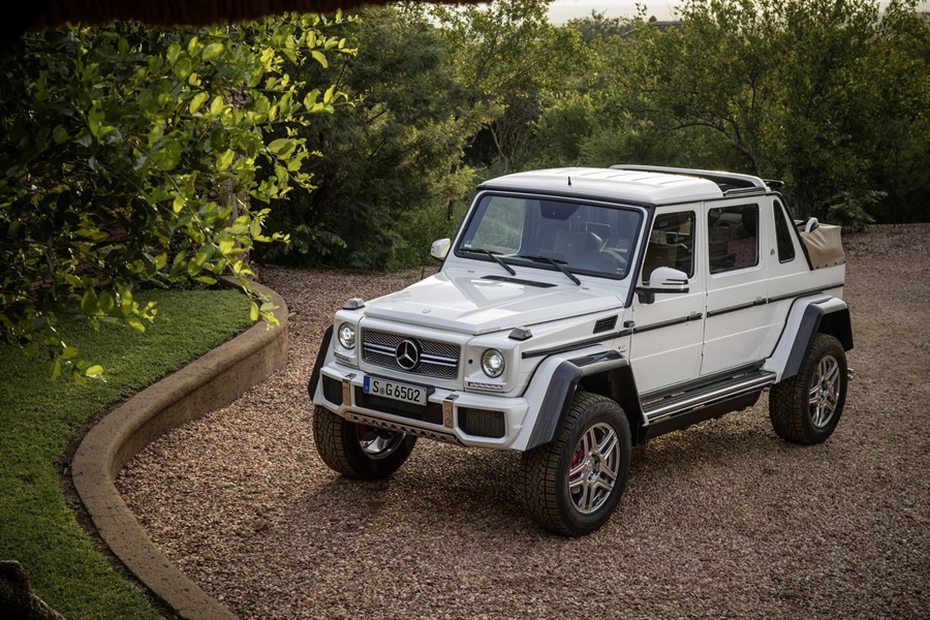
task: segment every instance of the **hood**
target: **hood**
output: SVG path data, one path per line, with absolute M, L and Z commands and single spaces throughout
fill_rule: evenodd
M 365 315 L 374 318 L 434 327 L 443 330 L 476 335 L 542 323 L 569 317 L 605 311 L 621 307 L 626 285 L 616 281 L 603 280 L 610 286 L 575 285 L 566 278 L 564 284 L 547 282 L 530 283 L 516 279 L 491 279 L 479 277 L 472 274 L 453 277 L 440 273 L 397 292 L 366 303 Z

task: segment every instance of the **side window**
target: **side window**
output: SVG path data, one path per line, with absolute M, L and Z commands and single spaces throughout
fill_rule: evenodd
M 795 257 L 795 249 L 792 238 L 791 231 L 788 225 L 788 215 L 784 207 L 781 202 L 776 200 L 772 202 L 776 231 L 777 250 L 779 261 L 783 263 L 792 261 Z
M 708 214 L 709 261 L 710 273 L 716 273 L 753 267 L 759 264 L 759 252 L 758 233 L 759 209 L 758 205 L 747 205 L 743 206 L 711 209 Z
M 656 215 L 649 238 L 641 276 L 644 283 L 648 282 L 650 275 L 656 268 L 665 266 L 677 269 L 687 274 L 690 279 L 694 274 L 694 238 L 696 215 L 692 210 L 673 213 Z

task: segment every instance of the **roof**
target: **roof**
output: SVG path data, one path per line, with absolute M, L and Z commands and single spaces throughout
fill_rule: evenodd
M 486 181 L 481 187 L 485 189 L 502 189 L 520 191 L 540 191 L 548 194 L 617 200 L 638 204 L 655 205 L 718 199 L 735 192 L 762 193 L 769 189 L 763 180 L 750 175 L 679 168 L 669 168 L 649 166 L 620 165 L 609 168 L 569 167 L 531 171 L 511 174 Z

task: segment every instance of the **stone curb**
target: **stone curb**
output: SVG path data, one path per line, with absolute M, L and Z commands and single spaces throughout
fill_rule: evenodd
M 157 549 L 118 493 L 114 481 L 120 470 L 145 447 L 165 433 L 227 404 L 286 364 L 288 350 L 287 323 L 288 311 L 284 301 L 276 292 L 257 284 L 252 284 L 257 291 L 270 296 L 277 309 L 274 314 L 280 322 L 280 327 L 269 329 L 261 322 L 176 372 L 137 394 L 105 416 L 83 439 L 72 461 L 72 476 L 75 487 L 101 538 L 131 572 L 180 616 L 189 620 L 234 620 L 237 616 L 204 591 L 178 569 Z

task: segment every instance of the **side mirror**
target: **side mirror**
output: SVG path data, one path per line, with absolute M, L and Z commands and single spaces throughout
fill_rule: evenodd
M 641 303 L 648 304 L 654 303 L 656 294 L 680 294 L 689 292 L 688 277 L 684 272 L 670 267 L 657 267 L 650 275 L 647 285 L 635 289 Z
M 447 238 L 432 242 L 430 256 L 440 262 L 445 259 L 451 246 L 451 240 Z

